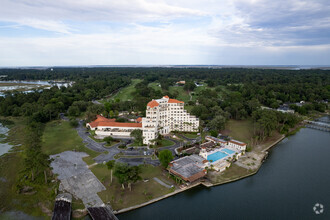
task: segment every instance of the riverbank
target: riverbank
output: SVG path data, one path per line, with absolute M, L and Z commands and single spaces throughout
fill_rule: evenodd
M 215 181 L 211 182 L 212 181 L 199 182 L 189 186 L 189 187 L 182 189 L 175 190 L 174 192 L 170 193 L 141 204 L 118 210 L 113 211 L 115 214 L 119 214 L 134 210 L 157 202 L 193 188 L 197 186 L 202 185 L 206 187 L 212 187 L 221 185 L 237 181 L 257 174 L 261 167 L 264 159 L 267 155 L 269 150 L 274 147 L 284 139 L 288 136 L 287 135 L 276 133 L 271 137 L 267 138 L 267 139 L 253 148 L 255 149 L 250 152 L 246 153 L 254 155 L 250 157 L 255 158 L 253 157 L 259 158 L 253 162 L 256 163 L 255 169 L 248 169 L 237 166 L 235 163 L 231 166 L 227 172 L 215 175 L 222 176 L 226 176 L 219 181 Z M 304 127 L 304 123 L 302 123 L 292 129 L 291 129 L 289 133 L 293 131 L 299 131 L 300 128 Z M 249 133 L 245 132 L 242 137 L 246 140 L 248 140 Z M 249 125 L 249 121 L 245 126 L 240 126 L 240 129 L 242 129 Z M 237 131 L 234 136 L 240 135 Z M 226 175 L 230 175 L 229 179 Z
M 17 186 L 18 179 L 23 177 L 21 177 L 20 171 L 24 169 L 23 165 L 25 157 L 24 152 L 25 147 L 24 144 L 26 121 L 22 118 L 12 118 L 14 117 L 6 118 L 0 117 L 1 120 L 7 120 L 13 122 L 8 126 L 9 130 L 4 142 L 14 145 L 9 152 L 0 157 L 0 185 L 1 183 L 0 192 L 0 213 L 13 212 L 23 212 L 32 216 L 50 216 L 53 208 L 53 203 L 58 185 L 56 182 L 49 182 L 49 184 L 41 186 L 35 185 L 29 188 L 26 188 L 20 192 Z M 0 218 L 4 216 L 0 216 Z
M 217 187 L 208 187 L 198 186 L 189 190 L 145 207 L 128 212 L 123 213 L 117 216 L 123 220 L 132 220 L 153 219 L 156 213 L 157 219 L 162 220 L 173 219 L 218 219 L 220 215 L 224 219 L 241 219 L 243 215 L 247 219 L 263 219 L 267 216 L 271 216 L 271 219 L 313 219 L 318 218 L 325 219 L 329 219 L 330 213 L 326 211 L 319 215 L 315 215 L 313 208 L 316 202 L 320 203 L 324 205 L 328 204 L 330 199 L 328 191 L 328 187 L 330 183 L 330 178 L 328 174 L 330 171 L 329 160 L 327 159 L 330 149 L 327 145 L 329 138 L 329 133 L 307 128 L 302 128 L 296 135 L 286 138 L 269 150 L 269 155 L 257 174 L 244 179 Z
M 191 189 L 197 186 L 202 185 L 208 188 L 225 184 L 237 181 L 248 177 L 257 174 L 262 165 L 262 160 L 260 164 L 259 164 L 257 169 L 253 170 L 252 170 L 248 173 L 241 176 L 235 177 L 221 182 L 217 182 L 213 183 L 209 181 L 195 183 L 187 187 L 182 189 L 178 189 L 173 192 L 154 199 L 144 203 L 119 210 L 114 210 L 114 214 L 119 214 L 134 210 L 151 204 L 155 203 L 159 201 L 170 197 L 183 192 Z M 266 155 L 268 150 L 275 146 L 280 142 L 286 137 L 285 135 L 281 135 L 280 137 L 273 142 L 271 142 L 268 147 L 264 149 L 263 153 Z

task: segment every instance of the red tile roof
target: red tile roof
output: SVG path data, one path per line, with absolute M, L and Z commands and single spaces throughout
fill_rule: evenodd
M 93 128 L 100 126 L 107 127 L 134 127 L 138 128 L 143 126 L 142 125 L 141 123 L 127 123 L 115 122 L 115 119 L 108 119 L 102 116 L 98 115 L 97 114 L 97 119 L 94 121 L 89 123 L 89 126 Z
M 140 117 L 135 120 L 139 123 L 143 122 L 142 121 L 142 117 Z
M 111 120 L 112 119 L 108 119 L 100 115 L 95 116 L 97 117 L 96 120 L 93 121 L 96 122 L 107 120 Z M 114 120 L 115 120 L 115 119 L 114 118 Z
M 230 142 L 241 146 L 246 146 L 246 144 L 245 143 L 233 140 L 228 141 Z
M 151 108 L 153 108 L 160 105 L 159 104 L 157 101 L 153 100 L 151 101 L 146 105 L 150 107 Z
M 174 99 L 170 99 L 169 98 L 168 103 L 183 103 L 185 102 Z
M 148 107 L 153 108 L 160 105 L 159 104 L 156 100 L 155 100 L 150 101 L 147 105 Z M 167 96 L 162 97 L 165 98 L 169 99 L 168 100 L 168 103 L 183 103 L 185 102 L 174 99 L 171 99 Z

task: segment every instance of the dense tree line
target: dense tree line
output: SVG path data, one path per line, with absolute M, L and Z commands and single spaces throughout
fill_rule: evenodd
M 108 95 L 116 90 L 129 84 L 130 80 L 124 77 L 110 74 L 102 80 L 97 74 L 86 79 L 76 78 L 79 77 L 75 75 L 68 78 L 76 81 L 72 86 L 67 88 L 63 87 L 60 88 L 54 87 L 40 91 L 36 91 L 31 93 L 15 92 L 7 92 L 4 97 L 0 97 L 0 114 L 4 116 L 31 116 L 36 121 L 41 122 L 45 122 L 58 117 L 58 113 L 68 111 L 71 116 L 77 116 L 86 111 L 91 105 L 90 101 Z M 20 79 L 23 77 L 19 74 L 12 74 L 9 78 L 16 76 L 16 79 Z M 29 79 L 35 79 L 37 72 Z M 97 111 L 96 109 L 90 109 L 92 111 Z M 41 79 L 46 76 L 42 75 Z
M 28 121 L 23 135 L 24 135 L 24 149 L 23 153 L 24 157 L 23 164 L 23 169 L 19 171 L 20 173 L 17 185 L 18 192 L 29 191 L 42 185 L 50 183 L 50 176 L 52 176 L 50 166 L 50 161 L 49 156 L 43 153 L 41 147 L 41 137 L 43 132 L 44 126 L 42 123 L 36 122 L 30 118 Z
M 194 81 L 204 81 L 212 88 L 197 93 L 197 103 L 193 101 L 187 102 L 194 107 L 190 111 L 201 119 L 201 124 L 215 130 L 223 129 L 228 119 L 244 119 L 253 115 L 262 105 L 273 108 L 277 108 L 284 103 L 288 103 L 297 112 L 304 115 L 314 110 L 324 112 L 328 106 L 321 101 L 330 99 L 330 71 L 314 69 L 306 70 L 264 69 L 224 68 L 219 69 L 195 68 L 131 68 L 127 67 L 123 68 L 106 67 L 94 68 L 84 68 L 79 68 L 29 69 L 0 69 L 0 75 L 8 75 L 7 79 L 14 80 L 67 80 L 75 82 L 73 86 L 68 88 L 54 88 L 27 94 L 21 93 L 8 93 L 5 98 L 0 97 L 0 114 L 6 116 L 31 116 L 36 121 L 45 122 L 57 117 L 59 112 L 67 111 L 70 116 L 75 117 L 86 111 L 87 120 L 93 120 L 96 114 L 103 114 L 109 117 L 116 117 L 119 111 L 133 111 L 144 112 L 146 104 L 152 99 L 166 95 L 175 98 L 179 95 L 177 91 L 170 93 L 168 88 L 181 80 L 186 80 L 185 90 L 193 93 L 195 89 Z M 129 101 L 117 100 L 107 103 L 103 106 L 90 104 L 91 100 L 104 97 L 129 84 L 133 78 L 143 79 L 135 88 L 134 99 Z M 148 86 L 150 82 L 159 82 L 162 90 L 156 90 Z M 304 100 L 307 105 L 299 106 L 293 104 Z

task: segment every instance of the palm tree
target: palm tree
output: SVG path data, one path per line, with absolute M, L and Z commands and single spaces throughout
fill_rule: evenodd
M 108 168 L 111 172 L 111 182 L 112 184 L 113 169 L 115 165 L 115 160 L 110 160 L 112 161 L 108 161 L 106 164 Z

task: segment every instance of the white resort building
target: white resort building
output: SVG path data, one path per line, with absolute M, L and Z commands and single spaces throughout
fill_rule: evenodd
M 146 117 L 142 119 L 143 130 L 144 144 L 151 144 L 151 140 L 158 138 L 158 134 L 168 134 L 172 131 L 194 132 L 198 132 L 199 124 L 199 119 L 196 117 L 189 114 L 184 108 L 184 102 L 174 99 L 170 99 L 168 96 L 164 96 L 163 98 L 150 101 L 147 105 Z
M 199 119 L 196 117 L 189 114 L 184 108 L 184 102 L 174 99 L 170 99 L 167 95 L 162 98 L 150 101 L 147 105 L 146 113 L 146 117 L 142 118 L 142 123 L 125 123 L 115 122 L 115 119 L 108 119 L 101 116 L 97 116 L 97 119 L 91 123 L 87 123 L 86 126 L 92 130 L 95 130 L 96 135 L 105 136 L 125 136 L 130 137 L 130 132 L 136 129 L 141 129 L 143 132 L 143 144 L 152 144 L 152 140 L 156 139 L 160 133 L 162 135 L 168 134 L 172 131 L 194 132 L 198 132 L 199 124 Z

